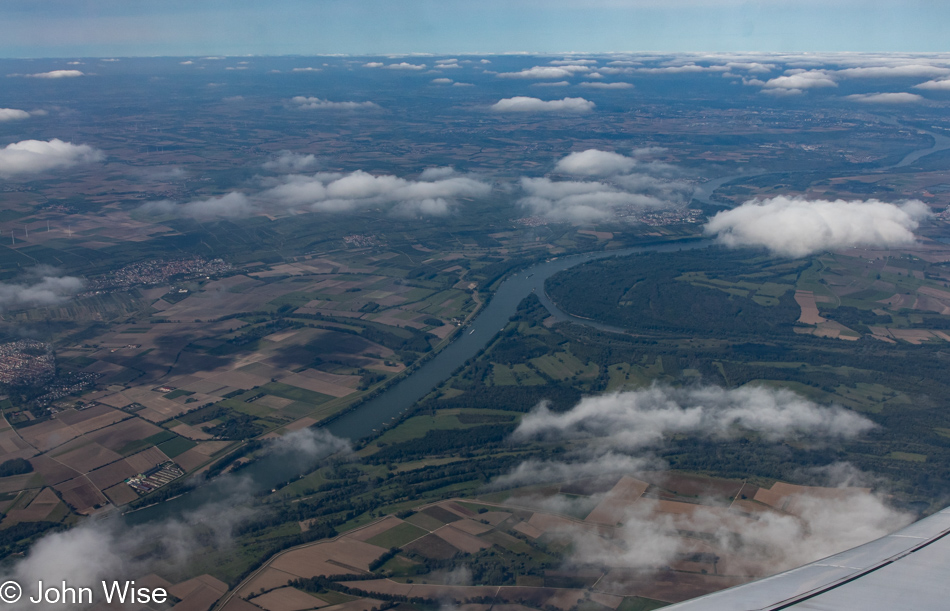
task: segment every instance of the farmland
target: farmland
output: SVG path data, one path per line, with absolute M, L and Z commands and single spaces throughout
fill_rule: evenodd
M 266 609 L 273 599 L 314 597 L 323 604 L 344 608 L 339 596 L 347 596 L 346 609 L 376 606 L 381 601 L 423 603 L 430 601 L 450 602 L 476 611 L 500 604 L 569 610 L 580 603 L 592 609 L 654 608 L 748 581 L 779 569 L 744 557 L 742 552 L 718 547 L 709 537 L 724 524 L 740 533 L 752 515 L 799 515 L 810 497 L 832 496 L 846 500 L 867 490 L 808 488 L 778 482 L 767 488 L 745 482 L 674 473 L 644 473 L 641 480 L 628 475 L 604 476 L 596 482 L 570 482 L 487 495 L 443 500 L 384 516 L 334 538 L 307 544 L 274 556 L 235 588 L 225 608 L 243 609 L 240 598 Z M 594 537 L 622 548 L 626 522 L 632 515 L 646 515 L 658 525 L 670 520 L 691 524 L 702 514 L 718 515 L 715 522 L 688 532 L 680 530 L 679 552 L 668 566 L 629 571 L 619 558 L 616 565 L 564 567 L 565 555 L 578 538 Z M 539 508 L 557 504 L 558 499 L 589 499 L 588 509 L 573 515 Z

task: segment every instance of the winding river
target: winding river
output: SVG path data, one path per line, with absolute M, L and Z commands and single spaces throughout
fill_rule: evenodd
M 457 369 L 489 344 L 492 339 L 507 323 L 523 299 L 534 293 L 557 320 L 573 322 L 610 332 L 622 332 L 624 330 L 567 314 L 560 309 L 544 294 L 544 281 L 553 275 L 576 265 L 598 259 L 652 251 L 657 252 L 704 248 L 711 243 L 707 240 L 695 240 L 687 242 L 665 243 L 608 251 L 603 251 L 553 258 L 516 273 L 503 282 L 491 300 L 455 340 L 433 358 L 377 397 L 364 403 L 325 426 L 325 430 L 338 437 L 355 440 L 371 435 L 396 420 L 445 380 Z M 126 522 L 136 524 L 179 516 L 187 512 L 209 507 L 223 499 L 233 498 L 235 478 L 224 477 L 214 479 L 181 496 L 125 515 Z M 308 460 L 289 460 L 287 455 L 264 457 L 243 470 L 248 491 L 265 490 L 311 470 L 320 457 L 315 456 Z M 950 137 L 925 131 L 935 140 L 932 145 L 909 153 L 897 163 L 877 170 L 905 167 L 925 156 L 950 148 Z M 718 205 L 709 198 L 717 188 L 733 180 L 765 174 L 763 170 L 752 170 L 745 173 L 718 178 L 698 186 L 692 199 L 707 204 Z M 897 120 L 891 117 L 881 117 L 887 123 L 898 125 Z
M 516 312 L 522 300 L 534 293 L 557 320 L 575 322 L 607 331 L 620 332 L 624 330 L 567 314 L 560 309 L 544 294 L 544 281 L 559 272 L 588 261 L 645 252 L 664 252 L 707 247 L 710 240 L 691 240 L 687 242 L 664 243 L 629 248 L 556 257 L 517 272 L 504 281 L 481 311 L 460 333 L 456 339 L 434 357 L 377 397 L 344 414 L 324 427 L 329 432 L 338 437 L 355 440 L 371 435 L 400 417 L 488 344 Z M 127 523 L 136 524 L 174 517 L 208 506 L 234 495 L 235 478 L 224 477 L 212 480 L 179 497 L 125 515 Z M 267 489 L 311 470 L 320 457 L 316 456 L 309 460 L 292 461 L 285 455 L 266 457 L 251 464 L 242 471 L 247 480 L 241 484 L 250 492 Z

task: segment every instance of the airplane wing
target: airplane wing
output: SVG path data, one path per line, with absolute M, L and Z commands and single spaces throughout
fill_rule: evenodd
M 950 507 L 892 534 L 802 567 L 767 578 L 666 607 L 664 611 L 832 611 L 920 611 L 950 608 Z

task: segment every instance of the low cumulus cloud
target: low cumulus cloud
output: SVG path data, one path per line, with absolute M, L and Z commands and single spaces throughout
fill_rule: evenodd
M 314 169 L 319 163 L 315 155 L 297 153 L 287 150 L 279 152 L 276 157 L 262 164 L 262 167 L 267 170 L 284 173 L 300 172 Z
M 690 63 L 679 65 L 675 65 L 651 68 L 638 68 L 632 71 L 637 73 L 646 74 L 684 74 L 708 72 L 726 72 L 729 68 L 724 65 L 716 65 L 704 66 Z
M 580 82 L 579 86 L 588 88 L 603 89 L 630 89 L 634 87 L 633 84 L 625 82 Z
M 401 63 L 391 64 L 384 66 L 385 69 L 396 70 L 403 70 L 416 71 L 423 70 L 427 67 L 426 64 L 413 64 L 406 62 L 399 62 Z
M 836 76 L 847 78 L 880 78 L 903 77 L 930 77 L 950 75 L 950 68 L 924 64 L 907 64 L 896 66 L 876 66 L 849 68 L 835 71 Z
M 45 266 L 40 266 L 33 269 L 22 281 L 15 283 L 0 282 L 0 311 L 36 307 L 60 305 L 82 290 L 84 286 L 84 281 L 77 277 L 60 275 L 56 269 Z
M 295 96 L 291 100 L 297 109 L 306 110 L 348 110 L 371 109 L 380 109 L 378 105 L 369 101 L 360 102 L 350 101 L 337 102 L 315 97 Z
M 751 200 L 734 209 L 717 213 L 705 226 L 706 235 L 716 235 L 718 242 L 731 247 L 764 247 L 777 256 L 800 257 L 825 250 L 864 246 L 892 247 L 913 244 L 915 240 L 914 232 L 922 221 L 931 215 L 930 209 L 920 201 L 912 200 L 897 204 L 878 201 L 810 200 L 802 198 L 782 196 L 763 200 Z
M 28 112 L 23 110 L 8 108 L 0 108 L 0 122 L 23 120 L 28 118 L 32 115 Z
M 102 152 L 88 145 L 83 144 L 77 145 L 57 139 L 53 139 L 48 141 L 26 140 L 10 144 L 0 149 L 0 177 L 7 177 L 41 172 L 50 170 L 67 168 L 83 163 L 89 163 L 103 160 L 104 156 Z
M 714 386 L 689 389 L 676 389 L 659 384 L 647 389 L 585 398 L 568 412 L 554 413 L 542 404 L 525 416 L 513 436 L 516 440 L 539 439 L 579 439 L 596 437 L 600 447 L 611 447 L 627 451 L 659 445 L 670 435 L 698 435 L 714 438 L 727 438 L 750 432 L 770 441 L 806 438 L 827 440 L 853 438 L 874 429 L 876 425 L 865 417 L 839 406 L 822 407 L 789 390 L 750 386 L 729 390 Z
M 789 74 L 771 79 L 765 82 L 764 87 L 768 89 L 794 89 L 801 90 L 817 88 L 837 87 L 838 85 L 835 79 L 829 72 L 822 70 L 791 70 Z
M 591 70 L 589 66 L 578 64 L 571 65 L 551 66 L 537 66 L 516 72 L 497 73 L 497 78 L 516 79 L 561 79 L 570 77 L 579 72 L 587 72 Z
M 390 175 L 374 175 L 359 170 L 349 174 L 323 173 L 312 175 L 296 175 L 284 177 L 269 189 L 260 194 L 259 199 L 285 208 L 308 209 L 314 211 L 345 211 L 383 205 L 393 205 L 395 212 L 410 215 L 445 215 L 458 198 L 486 197 L 492 189 L 490 184 L 469 177 L 459 176 L 430 180 L 410 180 Z M 423 173 L 424 177 L 429 178 L 433 175 Z
M 939 80 L 932 80 L 916 85 L 915 88 L 924 90 L 939 91 L 946 91 L 950 90 L 950 79 L 941 79 Z
M 554 413 L 542 404 L 526 415 L 512 436 L 513 441 L 571 441 L 571 448 L 557 459 L 529 460 L 492 482 L 492 488 L 509 488 L 542 483 L 594 480 L 603 476 L 663 471 L 668 467 L 650 452 L 665 445 L 670 438 L 682 436 L 723 439 L 749 434 L 776 443 L 798 439 L 822 443 L 857 437 L 877 426 L 865 417 L 838 406 L 821 406 L 788 390 L 749 386 L 731 390 L 713 386 L 679 389 L 656 384 L 648 389 L 588 397 L 566 412 Z M 804 487 L 791 495 L 782 510 L 756 512 L 753 516 L 711 502 L 676 513 L 663 512 L 660 503 L 645 497 L 625 504 L 619 526 L 608 534 L 580 523 L 565 522 L 554 533 L 571 542 L 568 564 L 646 570 L 657 570 L 697 551 L 697 539 L 684 537 L 683 532 L 703 533 L 702 550 L 720 555 L 726 574 L 749 575 L 772 573 L 801 565 L 879 538 L 910 523 L 914 517 L 891 508 L 881 495 L 866 489 L 816 489 Z M 563 497 L 516 497 L 518 504 L 573 516 L 603 500 L 603 494 L 580 500 Z M 861 473 L 848 463 L 837 463 L 820 468 L 809 479 L 821 479 L 821 485 L 844 486 L 867 483 Z
M 521 178 L 520 185 L 525 195 L 517 202 L 532 214 L 558 221 L 591 222 L 612 218 L 622 211 L 682 206 L 687 203 L 692 192 L 691 186 L 674 178 L 677 169 L 669 164 L 645 161 L 643 151 L 635 150 L 632 157 L 613 152 L 590 149 L 585 151 L 572 153 L 557 162 L 554 169 L 555 173 L 580 178 L 598 178 L 598 180 L 560 180 L 549 177 Z
M 176 517 L 159 521 L 129 525 L 120 519 L 88 520 L 69 530 L 45 536 L 35 543 L 25 557 L 6 567 L 0 574 L 1 580 L 14 579 L 24 586 L 24 597 L 18 605 L 11 605 L 10 609 L 27 609 L 31 607 L 26 601 L 38 581 L 57 583 L 65 581 L 72 587 L 98 587 L 99 581 L 141 577 L 148 573 L 180 570 L 199 552 L 214 551 L 225 554 L 232 548 L 235 528 L 262 513 L 251 504 L 254 488 L 249 479 L 240 475 L 224 475 L 204 484 L 220 490 L 220 499 Z M 349 443 L 324 431 L 302 429 L 274 441 L 267 453 L 309 470 L 331 456 L 350 453 Z
M 80 77 L 85 75 L 82 71 L 73 69 L 61 69 L 47 72 L 28 74 L 12 74 L 8 76 L 21 76 L 29 78 L 52 79 L 69 78 Z
M 560 100 L 547 101 L 536 98 L 524 96 L 517 96 L 510 98 L 505 98 L 492 105 L 491 109 L 496 112 L 510 112 L 529 113 L 546 112 L 569 113 L 586 113 L 592 111 L 595 107 L 595 103 L 582 98 L 576 98 L 566 97 Z
M 613 152 L 594 149 L 589 149 L 584 151 L 571 153 L 557 162 L 554 171 L 577 176 L 602 176 L 632 171 L 631 170 L 639 164 L 636 159 Z
M 294 211 L 325 212 L 344 212 L 373 207 L 388 207 L 393 214 L 404 216 L 436 216 L 448 214 L 460 198 L 478 198 L 487 196 L 491 191 L 491 185 L 478 179 L 447 172 L 444 167 L 422 172 L 419 180 L 411 180 L 391 175 L 375 175 L 359 170 L 347 174 L 337 173 L 293 174 L 265 179 L 265 189 L 251 196 L 237 191 L 220 196 L 180 203 L 165 200 L 146 204 L 140 209 L 145 213 L 156 215 L 172 215 L 200 220 L 241 218 L 258 214 Z M 297 157 L 284 157 L 285 163 L 307 162 Z
M 242 193 L 234 191 L 224 195 L 194 200 L 184 203 L 177 203 L 170 200 L 164 200 L 146 203 L 139 209 L 150 215 L 170 215 L 204 221 L 235 218 L 244 218 L 255 214 L 257 210 L 249 197 Z
M 880 104 L 898 104 L 917 103 L 925 100 L 922 96 L 905 92 L 886 92 L 884 93 L 872 93 L 848 95 L 845 99 L 861 103 Z
M 598 535 L 594 530 L 566 525 L 560 533 L 573 542 L 572 563 L 645 570 L 657 569 L 671 564 L 682 555 L 697 552 L 695 542 L 683 537 L 682 532 L 704 533 L 706 550 L 713 548 L 730 574 L 760 575 L 771 574 L 804 565 L 882 537 L 912 523 L 913 516 L 890 507 L 880 496 L 861 490 L 842 491 L 830 496 L 804 492 L 793 497 L 794 513 L 772 511 L 759 513 L 754 518 L 717 507 L 697 506 L 693 511 L 680 514 L 660 513 L 658 502 L 642 499 L 626 508 L 622 525 L 608 538 Z

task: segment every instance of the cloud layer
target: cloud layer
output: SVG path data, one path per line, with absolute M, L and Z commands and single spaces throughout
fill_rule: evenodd
M 584 113 L 592 111 L 596 107 L 594 103 L 583 98 L 576 98 L 566 97 L 560 100 L 545 101 L 537 98 L 522 96 L 517 96 L 510 98 L 505 98 L 492 105 L 491 109 L 496 112 L 514 112 L 527 113 L 548 112 L 571 113 Z
M 57 70 L 46 72 L 23 75 L 32 78 L 53 79 L 66 78 L 71 78 L 84 76 L 84 72 L 73 69 L 63 69 L 61 70 Z
M 12 577 L 24 586 L 24 596 L 18 605 L 11 605 L 10 609 L 27 609 L 34 606 L 26 603 L 27 595 L 35 595 L 36 582 L 59 583 L 65 580 L 72 587 L 98 585 L 98 581 L 140 577 L 152 571 L 180 571 L 196 553 L 213 547 L 226 553 L 233 543 L 232 536 L 236 527 L 258 513 L 249 502 L 254 491 L 249 479 L 241 476 L 226 475 L 204 485 L 217 487 L 221 492 L 221 499 L 175 518 L 131 526 L 119 519 L 88 520 L 69 530 L 44 536 L 33 545 L 26 557 L 4 568 L 0 575 L 0 582 Z M 307 470 L 332 454 L 350 452 L 350 444 L 323 431 L 303 429 L 287 435 L 274 442 L 270 449 L 271 455 Z
M 40 172 L 70 167 L 82 163 L 101 161 L 104 157 L 103 153 L 88 145 L 77 145 L 57 139 L 53 139 L 48 141 L 26 140 L 10 144 L 0 150 L 0 177 L 6 177 Z
M 8 283 L 0 282 L 0 311 L 14 309 L 57 305 L 66 301 L 71 297 L 82 290 L 84 283 L 82 279 L 77 277 L 58 275 L 55 270 L 44 266 L 36 269 L 31 274 L 31 279 L 20 283 Z
M 525 195 L 517 202 L 533 214 L 558 221 L 589 222 L 611 218 L 626 208 L 635 211 L 646 209 L 681 206 L 688 202 L 692 189 L 689 185 L 670 177 L 676 173 L 674 167 L 663 163 L 643 161 L 638 154 L 650 155 L 649 151 L 634 151 L 634 157 L 629 157 L 613 152 L 591 149 L 569 154 L 555 165 L 555 173 L 571 176 L 571 180 L 557 180 L 550 177 L 522 178 L 520 184 Z M 599 180 L 578 180 L 574 178 L 596 178 Z
M 600 448 L 609 447 L 628 451 L 658 445 L 668 436 L 678 434 L 723 438 L 749 432 L 771 441 L 799 438 L 839 439 L 856 437 L 876 427 L 868 418 L 837 406 L 827 407 L 820 406 L 790 391 L 759 387 L 745 387 L 729 390 L 713 386 L 683 390 L 658 385 L 647 389 L 585 398 L 569 411 L 555 414 L 542 404 L 524 418 L 514 434 L 514 439 L 571 439 L 596 437 Z
M 879 93 L 857 94 L 846 96 L 846 99 L 862 103 L 881 104 L 903 104 L 920 102 L 924 100 L 922 96 L 905 92 L 887 92 L 883 93 Z
M 359 170 L 348 174 L 336 173 L 292 174 L 265 180 L 266 189 L 254 195 L 249 195 L 236 191 L 220 196 L 180 203 L 165 200 L 146 204 L 142 209 L 146 213 L 163 215 L 167 214 L 201 220 L 245 217 L 266 212 L 306 211 L 343 212 L 372 207 L 389 207 L 392 213 L 403 216 L 435 216 L 448 214 L 458 198 L 477 198 L 487 196 L 491 191 L 491 184 L 465 176 L 456 176 L 447 168 L 432 168 L 421 173 L 420 180 L 411 180 L 389 175 L 375 175 Z M 268 168 L 277 170 L 296 164 L 310 164 L 309 156 L 296 156 L 287 153 L 270 163 L 276 164 Z
M 912 200 L 898 205 L 877 201 L 811 200 L 781 196 L 776 198 L 749 201 L 734 209 L 717 213 L 705 226 L 706 235 L 714 235 L 720 243 L 733 247 L 763 247 L 780 256 L 799 257 L 826 250 L 863 246 L 891 247 L 912 244 L 915 240 L 914 232 L 922 221 L 931 214 L 929 208 L 920 201 Z
M 749 386 L 730 390 L 714 386 L 678 389 L 657 385 L 647 389 L 585 398 L 567 412 L 553 413 L 543 404 L 525 416 L 513 435 L 513 441 L 570 441 L 570 449 L 556 460 L 529 460 L 493 482 L 495 487 L 508 488 L 540 483 L 583 481 L 611 474 L 634 475 L 639 472 L 665 470 L 667 466 L 649 453 L 676 436 L 724 439 L 742 435 L 776 443 L 798 439 L 822 443 L 859 436 L 877 426 L 863 416 L 838 406 L 820 406 L 788 390 Z M 570 564 L 654 571 L 675 562 L 681 555 L 704 551 L 721 555 L 726 574 L 763 575 L 795 567 L 883 536 L 909 523 L 913 517 L 890 508 L 882 497 L 865 489 L 840 490 L 803 488 L 781 510 L 756 512 L 755 517 L 712 504 L 698 505 L 683 513 L 663 513 L 658 502 L 644 497 L 625 505 L 620 526 L 607 535 L 582 523 L 563 522 L 557 533 L 571 542 Z M 513 500 L 517 504 L 560 513 L 578 514 L 565 505 L 587 502 L 586 507 L 573 507 L 583 513 L 604 499 L 601 494 L 589 499 L 530 496 Z M 848 464 L 836 463 L 820 469 L 822 478 L 834 485 L 852 485 L 861 474 Z M 683 535 L 683 531 L 703 534 L 703 544 Z
M 283 150 L 277 156 L 261 165 L 264 169 L 279 172 L 300 172 L 313 169 L 319 164 L 316 158 L 313 154 L 305 154 L 295 153 L 288 150 Z
M 297 109 L 306 110 L 347 110 L 370 109 L 376 109 L 381 108 L 376 104 L 370 101 L 360 102 L 349 101 L 337 102 L 331 101 L 314 97 L 294 96 L 291 101 Z
M 26 111 L 17 109 L 7 108 L 0 108 L 0 122 L 28 119 L 30 117 L 30 113 Z

